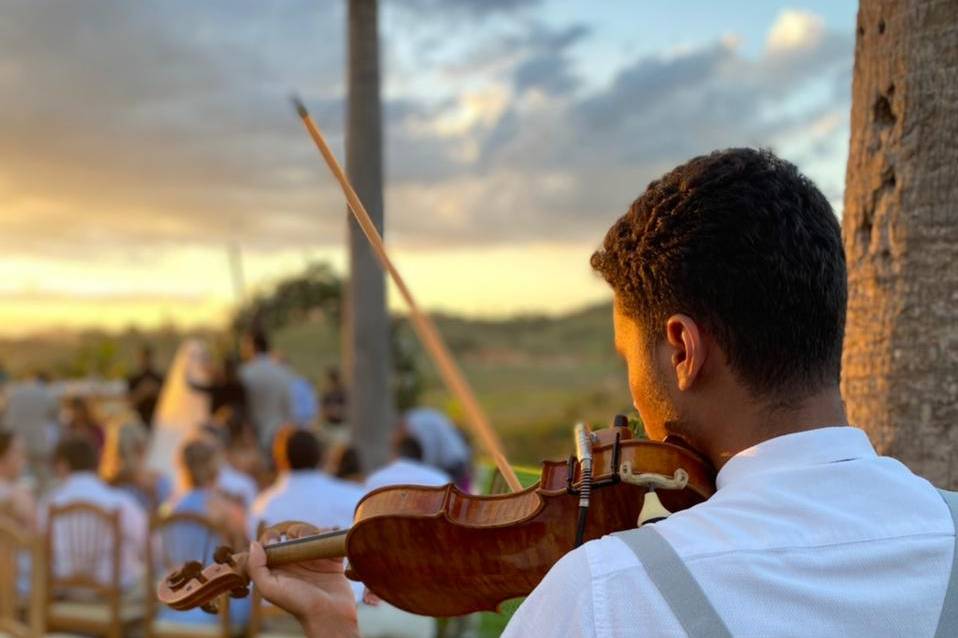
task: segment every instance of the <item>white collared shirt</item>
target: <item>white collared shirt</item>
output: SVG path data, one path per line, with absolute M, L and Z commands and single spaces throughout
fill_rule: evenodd
M 450 477 L 440 470 L 420 462 L 409 459 L 399 458 L 369 475 L 366 480 L 365 487 L 367 493 L 380 487 L 399 485 L 443 486 L 451 482 Z
M 272 486 L 263 492 L 255 501 L 250 518 L 250 537 L 255 539 L 255 531 L 260 521 L 265 521 L 267 525 L 273 525 L 286 521 L 302 521 L 320 528 L 347 528 L 352 524 L 355 507 L 363 494 L 362 487 L 330 476 L 318 470 L 299 470 L 282 473 Z
M 69 475 L 65 481 L 50 492 L 39 509 L 40 528 L 46 528 L 49 505 L 61 506 L 78 502 L 91 503 L 107 510 L 119 510 L 122 540 L 120 571 L 124 586 L 137 582 L 143 577 L 147 533 L 147 515 L 132 496 L 105 483 L 94 472 L 77 472 Z M 71 544 L 83 538 L 84 528 L 76 528 L 67 520 L 62 526 L 58 524 L 52 531 L 56 554 L 50 559 L 57 576 L 67 576 L 82 567 L 76 564 L 70 552 Z M 111 554 L 115 540 L 99 543 L 98 550 L 102 555 L 97 558 L 95 579 L 104 584 L 111 584 L 112 563 Z
M 935 488 L 894 459 L 877 456 L 864 433 L 854 427 L 832 427 L 778 437 L 743 451 L 731 458 L 717 475 L 717 493 L 704 503 L 674 515 L 655 525 L 683 560 L 734 637 L 824 637 L 865 638 L 933 636 L 938 621 L 953 560 L 955 531 L 948 509 Z M 607 535 L 562 557 L 517 611 L 503 636 L 622 637 L 672 637 L 686 634 L 632 552 L 621 540 Z
M 364 493 L 362 486 L 338 479 L 318 470 L 298 470 L 284 473 L 277 478 L 276 482 L 256 499 L 249 521 L 250 538 L 255 538 L 258 526 L 262 520 L 269 526 L 288 521 L 299 521 L 311 524 L 321 529 L 346 529 L 352 525 L 355 508 Z M 362 600 L 364 587 L 361 582 L 349 581 L 357 603 Z
M 422 449 L 423 462 L 434 467 L 450 468 L 469 462 L 470 456 L 469 447 L 450 419 L 444 413 L 432 408 L 417 408 L 408 411 L 405 415 L 406 427 L 410 435 L 418 441 Z
M 217 481 L 217 486 L 224 492 L 232 496 L 242 499 L 244 511 L 249 512 L 257 498 L 258 490 L 256 483 L 251 476 L 236 469 L 228 463 L 224 462 L 220 465 Z

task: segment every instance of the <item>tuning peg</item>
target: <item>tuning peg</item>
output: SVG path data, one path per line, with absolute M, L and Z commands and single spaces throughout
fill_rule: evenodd
M 200 607 L 205 612 L 210 614 L 214 614 L 214 615 L 218 613 L 218 605 L 215 600 L 211 600 Z
M 238 587 L 230 590 L 229 595 L 232 598 L 243 598 L 249 595 L 249 587 Z
M 198 580 L 201 584 L 208 581 L 203 574 L 203 565 L 197 561 L 189 561 L 183 565 L 181 569 L 170 574 L 167 579 L 167 584 L 171 590 L 175 591 L 181 588 L 194 579 Z
M 220 546 L 214 551 L 213 560 L 218 564 L 225 564 L 231 566 L 231 567 L 236 565 L 235 561 L 232 557 L 232 549 L 227 546 Z

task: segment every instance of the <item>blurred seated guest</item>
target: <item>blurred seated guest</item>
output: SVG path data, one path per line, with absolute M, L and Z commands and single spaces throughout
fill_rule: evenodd
M 135 421 L 123 421 L 109 428 L 100 462 L 99 471 L 100 476 L 106 483 L 131 494 L 145 511 L 152 512 L 172 495 L 173 483 L 168 476 L 151 470 L 146 463 L 146 456 L 148 441 L 148 431 L 143 425 Z
M 164 513 L 196 513 L 204 516 L 223 529 L 228 535 L 228 543 L 234 547 L 241 547 L 246 541 L 246 524 L 245 511 L 237 500 L 226 495 L 218 488 L 217 483 L 222 461 L 221 456 L 216 443 L 205 436 L 201 436 L 187 442 L 181 449 L 178 461 L 179 465 L 180 482 L 187 490 L 164 505 Z
M 339 445 L 333 453 L 330 466 L 332 474 L 337 478 L 354 483 L 362 484 L 366 481 L 361 468 L 360 460 L 357 449 L 353 446 L 349 445 Z
M 389 464 L 372 473 L 366 480 L 365 487 L 367 492 L 384 486 L 401 485 L 413 485 L 442 486 L 451 482 L 451 477 L 438 469 L 422 462 L 423 451 L 417 440 L 408 435 L 400 438 L 395 445 L 395 459 Z
M 262 520 L 268 526 L 291 520 L 302 521 L 321 528 L 344 528 L 351 525 L 355 508 L 363 492 L 362 488 L 324 473 L 319 468 L 323 460 L 323 448 L 316 436 L 310 431 L 284 427 L 277 435 L 274 447 L 274 458 L 279 474 L 274 484 L 261 494 L 254 505 L 249 528 L 253 533 Z
M 320 407 L 315 387 L 308 379 L 291 369 L 290 395 L 291 399 L 292 422 L 301 427 L 309 427 L 314 425 L 319 417 Z
M 191 388 L 198 391 L 207 393 L 210 398 L 210 414 L 215 414 L 222 409 L 228 409 L 240 413 L 245 413 L 247 409 L 247 399 L 246 390 L 239 377 L 237 359 L 232 356 L 228 356 L 224 359 L 220 370 L 211 370 L 209 375 L 210 381 L 205 383 L 197 380 L 189 379 L 188 382 Z
M 26 465 L 26 447 L 22 436 L 18 433 L 7 430 L 0 430 L 0 515 L 12 520 L 22 529 L 32 531 L 36 529 L 36 504 L 33 494 L 21 481 L 22 475 Z
M 228 452 L 233 444 L 230 429 L 218 425 L 215 421 L 203 427 L 203 432 L 209 442 L 215 446 L 220 457 L 219 471 L 216 484 L 219 490 L 239 503 L 247 515 L 255 500 L 259 491 L 255 480 L 249 475 L 237 469 L 231 464 Z
M 40 527 L 46 527 L 47 510 L 50 505 L 61 506 L 78 502 L 90 503 L 104 509 L 119 511 L 121 531 L 121 561 L 120 570 L 125 588 L 142 584 L 148 516 L 132 496 L 103 482 L 96 473 L 98 463 L 97 452 L 87 437 L 69 434 L 59 442 L 53 453 L 54 471 L 61 483 L 47 495 L 39 509 Z M 74 573 L 71 549 L 76 547 L 74 532 L 65 520 L 59 520 L 63 526 L 46 531 L 54 537 L 55 555 L 49 558 L 56 575 L 65 577 Z M 116 541 L 109 543 L 101 543 L 96 546 L 104 554 L 97 562 L 98 568 L 94 578 L 106 585 L 112 583 L 110 554 Z
M 147 429 L 151 426 L 154 413 L 164 381 L 163 374 L 155 368 L 153 348 L 149 345 L 144 345 L 141 349 L 139 355 L 139 370 L 134 374 L 129 376 L 127 380 L 128 400 L 131 406 L 137 413 Z
M 244 474 L 253 478 L 257 486 L 257 491 L 262 487 L 269 484 L 274 477 L 269 471 L 271 460 L 266 458 L 250 421 L 247 412 L 228 407 L 223 407 L 214 414 L 211 420 L 212 424 L 224 431 L 224 457 L 231 467 Z
M 102 451 L 105 440 L 103 429 L 88 401 L 84 397 L 76 396 L 70 398 L 68 402 L 68 414 L 65 434 L 86 437 L 93 445 L 98 457 Z
M 216 442 L 207 434 L 188 441 L 181 449 L 179 459 L 180 483 L 186 487 L 187 491 L 164 506 L 165 513 L 173 514 L 188 513 L 200 515 L 222 530 L 226 537 L 224 541 L 236 551 L 246 544 L 246 523 L 244 510 L 236 501 L 220 492 L 216 484 L 222 461 Z M 210 563 L 216 545 L 209 542 L 209 537 L 205 529 L 185 526 L 177 530 L 176 541 L 181 551 L 204 563 Z M 163 606 L 159 613 L 159 619 L 178 623 L 217 626 L 220 621 L 218 616 L 206 613 L 199 609 L 181 612 Z M 244 626 L 249 619 L 250 603 L 248 599 L 230 599 L 230 620 L 238 626 Z
M 7 400 L 3 423 L 5 429 L 20 434 L 26 450 L 29 472 L 35 479 L 39 493 L 45 491 L 49 479 L 50 453 L 58 435 L 58 425 L 59 401 L 49 386 L 45 375 L 37 374 L 23 381 L 9 385 L 6 389 Z
M 421 445 L 423 462 L 441 470 L 450 476 L 459 487 L 468 490 L 471 473 L 471 459 L 472 453 L 462 434 L 445 414 L 433 408 L 416 408 L 405 412 L 399 432 L 399 436 L 410 435 Z
M 348 399 L 346 389 L 342 382 L 338 368 L 330 366 L 326 373 L 326 379 L 320 399 L 321 413 L 323 422 L 334 425 L 342 424 L 346 419 L 347 403 Z

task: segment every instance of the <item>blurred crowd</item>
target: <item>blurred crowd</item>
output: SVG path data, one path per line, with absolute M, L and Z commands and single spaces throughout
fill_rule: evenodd
M 201 340 L 185 341 L 166 370 L 159 368 L 150 346 L 143 347 L 136 372 L 128 377 L 122 395 L 54 383 L 42 374 L 4 385 L 0 444 L 0 520 L 48 537 L 50 579 L 59 582 L 85 569 L 84 577 L 122 588 L 125 600 L 146 597 L 171 565 L 156 564 L 164 554 L 155 533 L 166 519 L 189 513 L 204 521 L 194 532 L 181 531 L 175 542 L 188 546 L 189 559 L 209 564 L 213 547 L 200 540 L 214 528 L 224 543 L 239 551 L 267 527 L 295 519 L 322 528 L 348 528 L 357 504 L 369 491 L 396 484 L 443 485 L 451 482 L 469 490 L 473 455 L 465 438 L 444 413 L 427 407 L 407 411 L 389 428 L 393 459 L 383 467 L 367 468 L 362 464 L 362 442 L 350 440 L 348 393 L 336 368 L 328 370 L 319 388 L 272 351 L 267 336 L 259 331 L 245 336 L 240 357 L 227 356 L 217 363 Z M 110 567 L 110 543 L 102 544 L 103 557 L 92 563 L 75 555 L 75 530 L 50 514 L 74 503 L 89 504 L 119 516 L 120 569 Z M 357 612 L 366 634 L 429 636 L 433 622 L 390 607 L 356 583 Z M 216 625 L 218 618 L 197 610 L 186 612 L 163 609 L 144 621 L 181 625 Z M 250 599 L 231 601 L 229 618 L 237 632 L 244 629 L 250 619 Z M 70 599 L 75 593 L 60 587 L 50 599 Z

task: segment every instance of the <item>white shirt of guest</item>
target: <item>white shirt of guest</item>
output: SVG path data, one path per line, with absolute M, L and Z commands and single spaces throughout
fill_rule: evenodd
M 121 541 L 121 560 L 120 571 L 124 586 L 139 582 L 144 572 L 144 560 L 148 521 L 144 511 L 132 496 L 105 483 L 94 472 L 77 472 L 69 475 L 67 479 L 48 494 L 39 510 L 40 525 L 44 530 L 47 526 L 47 514 L 49 505 L 61 506 L 78 502 L 90 503 L 104 509 L 120 511 Z M 81 566 L 75 566 L 69 550 L 71 543 L 71 532 L 75 529 L 68 519 L 64 519 L 49 531 L 53 536 L 56 553 L 52 558 L 52 564 L 57 576 L 68 576 Z M 93 576 L 103 584 L 111 584 L 112 554 L 115 540 L 97 545 L 102 555 L 96 562 L 98 572 Z M 79 533 L 73 535 L 80 538 Z
M 242 500 L 244 509 L 248 512 L 253 505 L 257 497 L 258 491 L 256 482 L 247 474 L 224 462 L 220 465 L 217 481 L 217 487 L 227 494 Z
M 451 482 L 449 476 L 440 470 L 420 462 L 411 459 L 399 458 L 369 475 L 366 480 L 365 484 L 366 492 L 385 486 L 406 485 L 442 486 Z
M 452 468 L 458 464 L 467 463 L 470 457 L 470 450 L 464 439 L 447 416 L 438 410 L 431 408 L 418 408 L 408 411 L 405 415 L 406 428 L 410 435 L 418 441 L 422 449 L 424 463 L 437 467 Z
M 675 514 L 656 525 L 687 566 L 734 637 L 815 637 L 874 638 L 934 635 L 953 561 L 955 530 L 948 508 L 934 487 L 894 459 L 878 456 L 861 430 L 848 427 L 832 427 L 782 436 L 763 442 L 732 457 L 718 473 L 716 494 L 700 505 Z M 685 637 L 685 632 L 631 550 L 618 538 L 607 536 L 588 543 L 563 557 L 519 608 L 503 636 L 612 637 Z
M 250 518 L 250 537 L 254 537 L 259 521 L 265 521 L 267 525 L 273 525 L 286 521 L 302 521 L 320 528 L 347 528 L 352 524 L 355 508 L 363 493 L 361 486 L 337 479 L 317 470 L 299 470 L 282 473 L 276 482 L 256 498 Z

